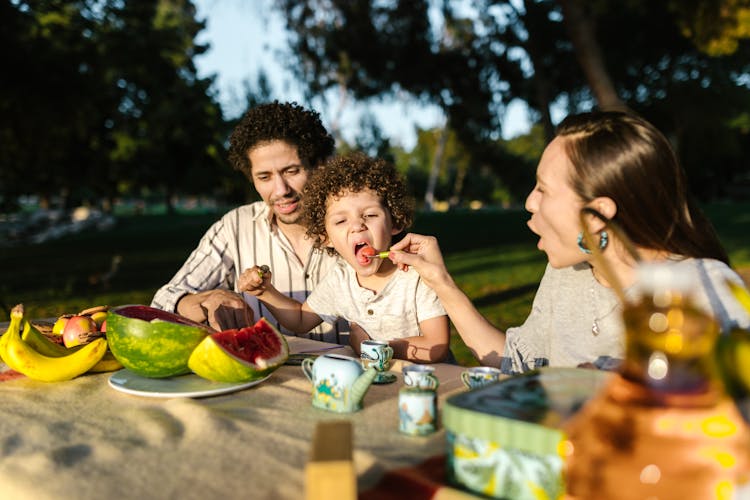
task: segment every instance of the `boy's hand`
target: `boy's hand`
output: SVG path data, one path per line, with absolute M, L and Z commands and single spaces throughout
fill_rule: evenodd
M 362 341 L 366 340 L 370 340 L 371 338 L 364 329 L 355 323 L 350 323 L 350 333 L 349 340 L 351 348 L 354 350 L 357 356 L 361 356 L 361 345 Z
M 240 292 L 247 292 L 259 298 L 266 291 L 267 287 L 271 286 L 270 282 L 272 274 L 268 266 L 263 265 L 261 266 L 254 266 L 245 270 L 240 276 L 238 286 Z

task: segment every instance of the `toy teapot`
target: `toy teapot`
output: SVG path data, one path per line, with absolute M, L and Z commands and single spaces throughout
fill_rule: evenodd
M 313 383 L 312 394 L 312 403 L 314 407 L 340 413 L 355 412 L 361 409 L 364 396 L 372 383 L 377 373 L 373 366 L 364 371 L 359 360 L 351 357 L 334 354 L 321 355 L 315 359 L 309 358 L 304 359 L 301 366 L 305 375 Z

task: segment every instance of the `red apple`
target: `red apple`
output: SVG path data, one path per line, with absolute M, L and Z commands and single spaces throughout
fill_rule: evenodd
M 89 316 L 72 316 L 67 322 L 63 330 L 63 343 L 68 348 L 76 346 L 86 342 L 87 333 L 99 331 L 96 324 Z

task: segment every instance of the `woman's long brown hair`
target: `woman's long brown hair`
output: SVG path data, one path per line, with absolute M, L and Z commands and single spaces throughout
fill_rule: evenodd
M 585 203 L 599 197 L 609 197 L 617 204 L 617 212 L 613 219 L 632 242 L 637 246 L 695 258 L 713 258 L 729 264 L 729 259 L 711 223 L 693 201 L 688 191 L 685 174 L 668 140 L 653 125 L 632 114 L 611 111 L 586 113 L 568 116 L 557 128 L 557 136 L 564 138 L 567 156 L 572 163 L 571 186 Z

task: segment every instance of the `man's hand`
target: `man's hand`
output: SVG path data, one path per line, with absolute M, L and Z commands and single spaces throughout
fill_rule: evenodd
M 241 292 L 247 292 L 259 298 L 266 291 L 266 287 L 270 285 L 272 274 L 268 266 L 265 265 L 261 266 L 254 266 L 243 271 L 239 278 L 238 287 Z
M 186 295 L 177 303 L 177 313 L 197 322 L 208 322 L 209 326 L 219 331 L 246 327 L 252 325 L 254 318 L 253 312 L 240 294 L 224 289 L 217 289 Z

